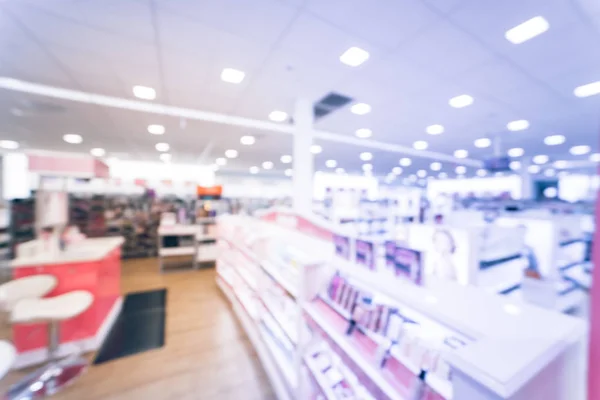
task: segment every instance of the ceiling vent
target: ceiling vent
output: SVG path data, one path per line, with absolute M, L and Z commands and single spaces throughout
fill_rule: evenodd
M 353 99 L 344 95 L 339 94 L 334 92 L 331 92 L 314 104 L 314 113 L 315 121 L 345 106 L 354 100 Z

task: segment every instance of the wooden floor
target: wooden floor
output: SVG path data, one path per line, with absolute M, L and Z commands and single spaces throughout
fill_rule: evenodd
M 59 400 L 86 400 L 105 399 L 124 400 L 149 399 L 154 400 L 171 399 L 186 400 L 190 399 L 213 400 L 257 400 L 276 399 L 256 354 L 230 308 L 227 301 L 216 285 L 214 269 L 186 272 L 179 272 L 162 275 L 158 274 L 158 261 L 153 259 L 123 261 L 122 287 L 123 293 L 163 288 L 168 288 L 167 309 L 166 344 L 163 348 L 120 359 L 97 366 L 91 366 L 86 374 L 77 380 L 73 386 L 51 398 Z M 17 380 L 24 373 L 12 372 L 0 384 L 0 397 L 9 385 Z

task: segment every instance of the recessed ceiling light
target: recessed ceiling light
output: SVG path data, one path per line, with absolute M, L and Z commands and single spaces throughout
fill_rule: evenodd
M 155 89 L 145 86 L 137 85 L 133 87 L 133 93 L 135 97 L 145 100 L 154 100 L 156 97 L 156 93 Z
M 479 138 L 481 139 L 476 139 L 474 142 L 475 147 L 482 148 L 486 148 L 490 146 L 491 144 L 491 140 L 488 138 Z
M 9 140 L 0 140 L 0 148 L 11 150 L 17 149 L 19 148 L 19 144 L 17 141 Z
M 78 144 L 82 143 L 83 140 L 81 135 L 75 134 L 67 134 L 63 135 L 63 140 L 68 143 L 73 144 Z
M 104 149 L 102 148 L 92 148 L 90 151 L 91 155 L 95 157 L 103 157 L 105 154 L 106 153 Z
M 288 119 L 288 115 L 286 112 L 282 111 L 274 110 L 276 111 L 272 111 L 269 115 L 269 119 L 276 122 L 282 122 Z
M 170 147 L 169 144 L 165 143 L 157 143 L 155 146 L 156 150 L 162 152 L 164 152 L 169 151 Z
M 448 177 L 447 173 L 443 172 L 441 172 L 438 174 L 438 178 L 441 179 L 446 179 Z
M 362 167 L 363 171 L 368 172 L 372 171 L 373 167 L 372 164 L 366 163 L 368 164 L 363 164 Z
M 537 165 L 529 165 L 527 169 L 529 173 L 534 174 L 536 174 L 540 172 L 540 167 Z
M 590 146 L 584 145 L 577 145 L 579 146 L 575 146 L 571 147 L 570 152 L 573 155 L 582 155 L 587 154 L 589 153 L 591 149 Z
M 532 159 L 535 164 L 544 164 L 548 162 L 549 161 L 549 157 L 546 155 L 535 155 Z
M 368 152 L 361 152 L 359 156 L 362 161 L 368 161 L 372 160 L 373 156 L 372 153 Z
M 594 95 L 600 94 L 600 81 L 596 81 L 591 83 L 580 86 L 574 89 L 574 92 L 575 96 L 580 97 L 588 97 Z
M 455 169 L 456 174 L 457 174 L 461 175 L 466 173 L 466 167 L 464 166 L 457 166 Z
M 459 149 L 454 152 L 454 157 L 459 158 L 464 158 L 468 157 L 468 151 L 463 149 Z
M 233 149 L 229 149 L 225 151 L 225 156 L 228 158 L 236 158 L 238 155 L 238 151 Z
M 291 177 L 293 173 L 293 170 L 291 169 L 286 169 L 284 172 L 285 175 L 289 177 Z
M 351 112 L 357 115 L 363 115 L 368 114 L 371 110 L 371 106 L 365 103 L 358 103 L 351 106 Z
M 544 138 L 544 143 L 547 145 L 551 146 L 563 144 L 566 141 L 565 136 L 561 135 L 551 135 Z
M 593 162 L 600 162 L 600 153 L 594 153 L 589 156 L 589 160 Z
M 399 160 L 399 164 L 404 167 L 407 167 L 411 165 L 412 164 L 412 160 L 409 158 L 404 157 L 406 158 L 402 158 Z
M 329 168 L 334 168 L 338 165 L 337 164 L 336 160 L 333 160 L 331 159 L 326 161 L 326 166 Z
M 162 160 L 164 162 L 170 162 L 172 158 L 171 154 L 167 153 L 163 153 L 159 155 L 160 160 Z
M 426 132 L 431 135 L 438 135 L 443 133 L 444 132 L 444 128 L 443 126 L 438 124 L 433 124 L 435 125 L 431 125 L 426 128 Z
M 442 166 L 440 162 L 434 162 L 430 164 L 430 169 L 433 171 L 440 171 L 442 167 Z
M 253 166 L 249 168 L 249 172 L 252 174 L 257 174 L 259 171 L 259 167 L 255 166 Z
M 425 141 L 415 141 L 413 144 L 414 149 L 419 150 L 424 150 L 428 148 L 428 143 Z
M 256 141 L 254 136 L 249 135 L 245 135 L 240 138 L 240 143 L 243 145 L 253 145 L 255 142 Z
M 237 84 L 242 82 L 246 74 L 242 71 L 231 68 L 224 68 L 221 74 L 221 79 L 226 82 Z
M 396 175 L 400 175 L 403 171 L 404 170 L 400 167 L 395 167 L 392 169 L 392 173 Z
M 513 161 L 509 163 L 509 168 L 512 170 L 517 170 L 521 169 L 521 163 L 518 161 Z
M 273 162 L 267 161 L 266 161 L 262 163 L 262 165 L 263 169 L 268 170 L 272 169 L 273 167 Z
M 556 171 L 553 169 L 548 169 L 544 170 L 544 175 L 548 177 L 554 177 L 556 175 Z
M 427 171 L 422 169 L 420 170 L 418 170 L 416 174 L 419 178 L 423 178 L 427 176 Z
M 479 169 L 476 171 L 476 175 L 480 177 L 482 177 L 486 176 L 487 172 L 485 169 Z
M 345 172 L 344 168 L 343 168 L 337 167 L 339 168 L 336 168 L 335 172 L 339 174 L 343 174 Z
M 553 166 L 558 169 L 562 169 L 567 168 L 569 163 L 567 161 L 563 160 L 558 160 L 553 163 Z
M 527 129 L 530 126 L 528 121 L 526 120 L 514 120 L 516 121 L 512 121 L 507 124 L 507 129 L 511 131 L 519 131 Z
M 537 36 L 545 32 L 549 29 L 549 25 L 548 21 L 544 18 L 540 16 L 536 16 L 509 30 L 505 34 L 506 39 L 514 44 L 520 44 Z
M 451 106 L 455 108 L 463 108 L 468 106 L 472 104 L 474 101 L 473 97 L 469 95 L 464 94 L 451 98 L 449 101 L 450 106 Z
M 355 133 L 356 136 L 360 138 L 368 138 L 372 136 L 372 132 L 370 129 L 366 128 L 360 128 L 362 129 L 358 129 Z
M 322 152 L 322 147 L 319 145 L 311 145 L 310 150 L 311 153 L 314 154 L 318 154 Z
M 152 125 L 148 125 L 147 129 L 150 134 L 157 135 L 161 135 L 165 133 L 165 128 L 163 125 L 155 124 L 150 124 Z
M 349 66 L 355 67 L 360 65 L 369 59 L 369 52 L 357 47 L 351 47 L 345 51 L 339 58 L 341 62 Z
M 223 166 L 227 164 L 227 159 L 222 157 L 216 159 L 215 163 L 220 166 Z
M 510 149 L 509 149 L 507 154 L 511 157 L 519 157 L 523 156 L 524 152 L 524 149 L 520 148 L 512 148 Z
M 283 155 L 280 157 L 280 161 L 285 164 L 288 164 L 292 162 L 292 156 L 290 155 Z

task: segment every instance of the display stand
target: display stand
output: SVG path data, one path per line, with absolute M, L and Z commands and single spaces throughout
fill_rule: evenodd
M 196 238 L 198 234 L 198 227 L 193 225 L 161 225 L 158 229 L 158 248 L 159 272 L 163 273 L 174 263 L 170 262 L 174 259 L 180 259 L 189 257 L 192 269 L 197 269 L 197 264 L 196 260 L 197 258 L 198 244 Z

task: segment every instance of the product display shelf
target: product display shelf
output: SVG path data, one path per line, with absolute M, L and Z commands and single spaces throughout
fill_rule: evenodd
M 165 268 L 169 263 L 169 258 L 174 257 L 191 257 L 191 266 L 194 270 L 197 266 L 196 255 L 198 250 L 196 241 L 197 227 L 192 225 L 161 225 L 158 229 L 158 247 L 159 269 L 160 273 L 165 272 Z
M 319 391 L 323 395 L 326 400 L 337 400 L 337 397 L 330 386 L 330 384 L 325 377 L 323 373 L 320 372 L 316 364 L 313 360 L 311 356 L 305 356 L 303 360 L 308 372 L 311 379 L 315 384 Z
M 273 303 L 275 302 L 274 299 L 264 299 L 265 295 L 261 294 L 259 297 L 260 300 L 265 309 L 276 322 L 282 330 L 288 340 L 295 346 L 297 345 L 298 341 L 298 335 L 293 325 L 294 321 L 286 321 L 285 315 L 287 315 L 282 311 L 278 311 L 274 310 Z

